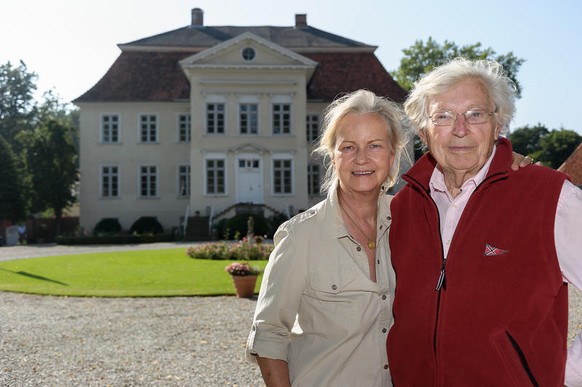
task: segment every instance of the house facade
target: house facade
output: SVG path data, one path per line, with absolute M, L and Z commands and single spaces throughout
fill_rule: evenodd
M 319 182 L 325 172 L 320 162 L 310 154 L 318 134 L 323 110 L 338 95 L 361 88 L 367 89 L 401 103 L 407 94 L 392 78 L 374 54 L 375 47 L 308 26 L 306 15 L 296 15 L 294 27 L 257 26 L 204 26 L 202 9 L 194 8 L 189 26 L 118 46 L 122 52 L 102 79 L 74 102 L 80 109 L 80 226 L 90 232 L 102 218 L 117 218 L 125 230 L 141 216 L 154 216 L 167 231 L 182 226 L 189 219 L 200 216 L 210 225 L 219 218 L 232 215 L 238 204 L 249 204 L 290 216 L 320 201 Z

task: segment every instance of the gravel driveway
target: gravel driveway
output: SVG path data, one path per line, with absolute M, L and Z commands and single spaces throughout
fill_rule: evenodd
M 84 298 L 39 296 L 5 292 L 0 292 L 0 386 L 18 387 L 23 386 L 88 386 L 263 386 L 258 367 L 247 363 L 243 360 L 244 346 L 257 300 L 231 297 L 120 298 Z M 135 246 L 102 246 L 96 247 L 34 246 L 0 247 L 0 260 L 60 254 L 132 249 L 185 247 L 184 244 L 156 244 Z M 578 291 L 570 289 L 570 339 L 582 326 L 582 297 Z
M 256 303 L 256 299 L 240 299 L 233 297 L 112 298 L 87 298 L 40 296 L 4 292 L 0 292 L 0 386 L 18 387 L 23 386 L 189 386 L 263 386 L 258 367 L 245 362 L 243 358 L 245 344 Z M 133 246 L 90 246 L 82 247 L 47 245 L 0 247 L 0 260 L 102 251 L 186 247 L 187 244 L 164 243 Z

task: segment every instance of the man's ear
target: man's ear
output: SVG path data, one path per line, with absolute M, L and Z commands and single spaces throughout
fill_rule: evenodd
M 418 135 L 420 139 L 423 143 L 425 146 L 427 143 L 426 130 L 425 128 L 421 128 L 418 133 Z

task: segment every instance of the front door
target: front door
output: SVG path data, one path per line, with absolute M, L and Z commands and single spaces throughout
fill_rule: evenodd
M 263 204 L 263 194 L 262 175 L 261 162 L 260 158 L 251 156 L 245 156 L 238 158 L 237 173 L 237 203 L 248 203 Z

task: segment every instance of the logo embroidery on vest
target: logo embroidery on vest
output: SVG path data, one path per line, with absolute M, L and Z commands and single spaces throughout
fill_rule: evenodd
M 489 244 L 486 244 L 484 254 L 486 256 L 497 256 L 505 254 L 509 252 L 509 250 L 507 250 L 501 249 Z

